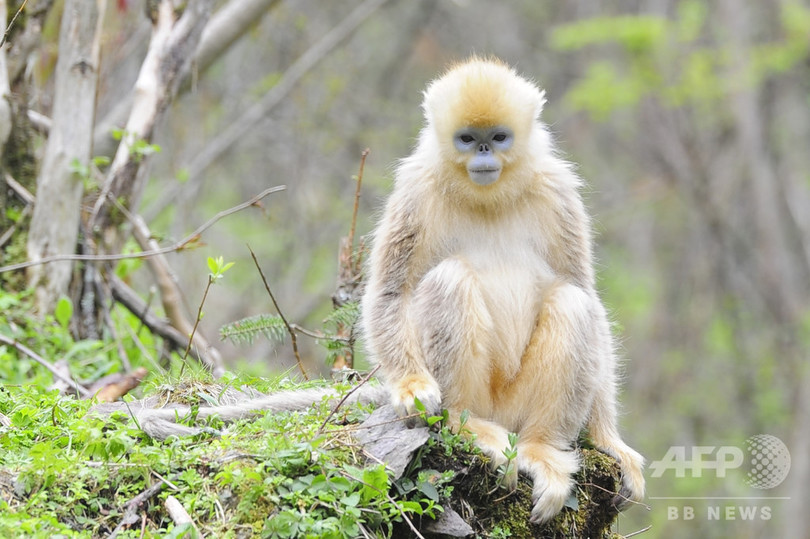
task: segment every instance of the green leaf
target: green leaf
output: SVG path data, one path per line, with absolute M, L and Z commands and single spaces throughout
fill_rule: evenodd
M 433 484 L 428 481 L 424 481 L 419 483 L 418 490 L 423 494 L 429 499 L 435 501 L 439 501 L 439 494 L 437 490 Z
M 93 162 L 97 167 L 101 167 L 109 165 L 111 161 L 109 157 L 107 156 L 97 156 L 93 158 Z
M 54 315 L 57 321 L 63 328 L 67 328 L 73 313 L 73 308 L 71 300 L 66 297 L 61 297 L 57 303 L 55 308 Z

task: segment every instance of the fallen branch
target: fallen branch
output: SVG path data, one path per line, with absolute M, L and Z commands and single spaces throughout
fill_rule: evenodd
M 166 483 L 162 480 L 160 480 L 136 496 L 125 505 L 125 512 L 120 522 L 107 538 L 114 539 L 122 531 L 127 527 L 137 523 L 140 519 L 138 516 L 138 509 L 147 501 L 158 494 L 163 488 Z
M 75 388 L 80 395 L 85 398 L 92 395 L 89 390 L 74 380 L 62 373 L 49 362 L 35 352 L 16 340 L 0 335 L 0 342 L 11 346 L 32 359 L 50 371 L 54 376 L 62 381 L 72 388 Z
M 143 322 L 146 327 L 154 334 L 168 341 L 173 348 L 183 350 L 189 338 L 173 327 L 169 321 L 158 317 L 150 310 L 146 302 L 133 290 L 117 276 L 111 275 L 109 281 L 113 298 L 125 307 Z
M 129 373 L 117 373 L 104 377 L 93 384 L 89 390 L 92 396 L 94 396 L 98 402 L 113 402 L 117 400 L 139 385 L 149 372 L 144 367 L 140 367 Z
M 196 531 L 196 537 L 202 537 L 202 535 L 190 516 L 186 510 L 182 505 L 175 497 L 170 495 L 167 498 L 164 505 L 171 518 L 176 526 L 188 525 Z

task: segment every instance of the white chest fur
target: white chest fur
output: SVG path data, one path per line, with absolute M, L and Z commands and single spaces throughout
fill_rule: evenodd
M 491 362 L 508 378 L 514 375 L 520 367 L 520 360 L 531 336 L 541 305 L 541 292 L 555 276 L 544 257 L 543 230 L 527 228 L 525 216 L 518 214 L 496 219 L 478 220 L 471 216 L 465 216 L 453 221 L 452 225 L 441 231 L 443 248 L 436 258 L 436 264 L 447 258 L 456 258 L 464 261 L 477 277 L 479 288 L 487 306 L 491 320 L 498 329 L 491 334 L 479 336 L 481 342 L 486 343 Z

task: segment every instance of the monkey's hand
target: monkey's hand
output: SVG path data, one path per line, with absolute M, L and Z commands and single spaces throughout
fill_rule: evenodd
M 424 407 L 425 415 L 430 416 L 441 415 L 441 395 L 439 386 L 433 377 L 428 374 L 411 374 L 391 384 L 391 402 L 400 417 L 412 416 L 420 413 L 415 401 L 418 400 Z M 413 417 L 405 421 L 410 427 L 420 422 L 418 418 Z

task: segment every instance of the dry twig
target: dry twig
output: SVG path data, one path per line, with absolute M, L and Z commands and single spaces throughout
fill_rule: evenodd
M 365 162 L 370 151 L 367 147 L 362 153 L 356 183 L 352 218 L 348 237 L 341 238 L 339 246 L 338 266 L 339 270 L 336 289 L 332 296 L 333 307 L 337 309 L 356 299 L 362 273 L 361 261 L 364 248 L 362 242 L 356 256 L 354 250 L 354 241 L 356 229 L 356 224 Z M 345 353 L 338 355 L 335 359 L 333 366 L 333 371 L 354 367 L 353 354 L 354 327 L 338 322 L 336 329 L 336 337 L 349 343 Z
M 357 178 L 352 218 L 348 242 L 349 248 L 353 250 L 354 246 L 354 240 L 359 203 L 364 167 L 366 159 L 370 152 L 370 148 L 366 148 L 361 154 L 361 158 L 359 170 Z
M 12 28 L 15 22 L 24 9 L 27 3 L 27 0 L 23 0 L 21 5 L 6 28 L 2 37 L 0 40 L 0 47 L 2 47 L 6 42 Z
M 162 479 L 140 493 L 128 502 L 125 506 L 125 512 L 120 522 L 107 538 L 114 539 L 122 531 L 127 527 L 138 522 L 138 510 L 140 506 L 160 492 L 166 484 Z
M 650 525 L 646 527 L 631 533 L 624 536 L 623 535 L 624 539 L 628 539 L 637 535 L 639 535 L 648 531 L 652 528 L 652 525 Z
M 282 312 L 270 288 L 255 254 L 248 245 L 248 248 L 255 264 L 259 272 L 265 288 L 269 295 L 276 310 L 290 335 L 294 354 L 297 362 L 298 367 L 305 379 L 306 380 L 310 380 L 305 370 L 301 360 L 297 345 L 297 338 L 295 330 L 291 326 Z
M 350 396 L 361 387 L 366 384 L 382 365 L 378 364 L 354 387 L 346 393 L 332 410 L 319 428 L 319 432 L 321 432 L 329 421 L 348 398 Z

